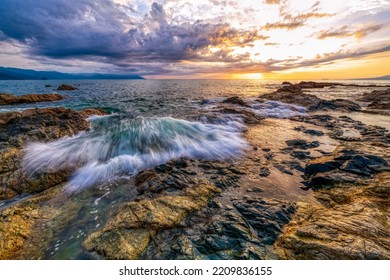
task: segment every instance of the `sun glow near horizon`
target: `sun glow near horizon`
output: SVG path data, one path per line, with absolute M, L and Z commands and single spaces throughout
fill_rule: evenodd
M 0 9 L 0 60 L 4 67 L 26 67 L 38 70 L 53 70 L 74 73 L 86 72 L 105 73 L 131 73 L 154 79 L 168 78 L 185 79 L 213 78 L 220 79 L 333 79 L 376 77 L 390 74 L 390 0 L 358 0 L 350 1 L 328 0 L 306 0 L 240 1 L 201 0 L 194 2 L 182 0 L 109 0 L 102 2 L 92 0 L 72 1 L 43 0 L 32 3 L 22 0 L 3 0 Z M 58 11 L 74 11 L 62 16 L 57 16 Z M 14 9 L 18 4 L 24 9 Z M 48 24 L 42 25 L 43 20 Z

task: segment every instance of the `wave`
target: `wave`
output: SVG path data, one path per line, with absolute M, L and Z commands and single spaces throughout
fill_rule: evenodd
M 194 159 L 221 160 L 242 155 L 247 146 L 247 142 L 242 136 L 243 125 L 233 121 L 227 117 L 225 123 L 214 124 L 183 120 L 170 117 L 156 118 L 141 118 L 131 119 L 121 116 L 102 117 L 90 119 L 91 125 L 91 130 L 72 137 L 63 138 L 49 143 L 30 143 L 27 147 L 23 162 L 24 169 L 31 174 L 40 171 L 50 172 L 69 169 L 76 170 L 71 177 L 66 187 L 67 192 L 74 192 L 112 179 L 122 175 L 134 175 L 142 170 L 153 167 L 173 159 L 184 157 Z
M 296 116 L 305 115 L 307 115 L 307 111 L 304 107 L 292 104 L 289 104 L 278 101 L 265 101 L 265 102 L 253 104 L 251 107 L 255 113 L 264 117 L 277 118 L 288 118 Z

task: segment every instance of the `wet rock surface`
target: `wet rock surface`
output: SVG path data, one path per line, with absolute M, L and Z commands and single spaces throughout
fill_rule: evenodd
M 284 230 L 283 234 L 275 245 L 275 250 L 282 258 L 293 259 L 390 259 L 390 253 L 388 201 L 390 192 L 389 177 L 388 173 L 380 177 L 373 183 L 367 186 L 344 188 L 338 188 L 327 191 L 316 193 L 317 199 L 323 203 L 319 205 L 307 203 L 298 203 L 296 215 L 293 220 Z
M 79 112 L 62 108 L 52 109 L 38 109 L 0 114 L 0 154 L 2 161 L 0 168 L 0 255 L 3 259 L 64 258 L 108 259 L 390 259 L 389 233 L 390 229 L 389 203 L 390 191 L 390 136 L 386 129 L 357 121 L 348 116 L 337 116 L 311 113 L 286 119 L 267 119 L 256 114 L 248 107 L 251 101 L 237 96 L 221 100 L 212 110 L 189 118 L 219 124 L 220 114 L 231 115 L 234 122 L 240 117 L 246 126 L 243 133 L 251 146 L 244 158 L 220 161 L 177 159 L 143 171 L 132 177 L 125 177 L 92 188 L 67 199 L 61 190 L 68 173 L 40 174 L 24 179 L 20 166 L 23 146 L 30 141 L 49 141 L 88 129 L 87 116 L 95 114 L 100 115 L 102 111 L 91 109 Z M 284 102 L 302 105 L 313 111 L 330 109 L 350 111 L 360 110 L 354 104 L 340 100 L 325 101 L 302 90 L 336 86 L 340 84 L 305 82 L 294 85 L 287 82 L 274 94 Z M 25 192 L 39 192 L 27 197 Z M 75 253 L 66 247 L 79 249 Z
M 361 99 L 359 101 L 370 102 L 372 103 L 368 104 L 368 108 L 373 109 L 390 110 L 390 88 L 388 88 L 384 90 L 375 90 L 369 93 L 365 93 Z
M 323 100 L 312 94 L 308 94 L 303 92 L 301 86 L 298 84 L 280 88 L 276 92 L 262 95 L 259 97 L 271 100 L 280 101 L 286 103 L 294 104 L 306 107 L 309 111 L 332 110 L 336 110 L 348 112 L 361 110 L 361 106 L 352 101 L 341 99 L 327 100 Z
M 384 171 L 390 171 L 389 165 L 386 160 L 378 156 L 363 154 L 356 151 L 345 150 L 333 156 L 319 158 L 308 162 L 305 169 L 305 175 L 308 179 L 308 185 L 314 188 L 331 188 L 338 184 L 347 184 L 356 183 L 357 180 L 362 177 L 371 177 L 375 174 Z
M 65 98 L 64 96 L 57 94 L 31 94 L 18 96 L 10 94 L 2 93 L 0 93 L 0 105 L 24 104 L 30 103 L 43 102 L 59 101 Z
M 124 204 L 119 209 L 117 213 L 105 226 L 102 230 L 91 234 L 84 242 L 86 250 L 91 251 L 105 258 L 112 259 L 137 259 L 146 248 L 151 240 L 158 231 L 167 230 L 175 227 L 190 213 L 194 211 L 199 210 L 207 204 L 208 198 L 218 191 L 214 186 L 200 184 L 190 189 L 186 190 L 183 195 L 165 196 L 153 199 L 145 199 Z
M 67 171 L 52 173 L 41 172 L 37 174 L 26 174 L 21 168 L 21 163 L 23 155 L 23 149 L 25 144 L 32 141 L 48 141 L 60 138 L 66 136 L 71 136 L 80 131 L 86 130 L 90 127 L 85 119 L 91 115 L 101 115 L 105 113 L 101 110 L 97 109 L 89 109 L 78 112 L 70 109 L 60 108 L 51 108 L 47 109 L 30 109 L 20 112 L 0 113 L 0 199 L 8 199 L 26 192 L 31 193 L 38 192 L 56 185 L 64 181 L 70 175 Z

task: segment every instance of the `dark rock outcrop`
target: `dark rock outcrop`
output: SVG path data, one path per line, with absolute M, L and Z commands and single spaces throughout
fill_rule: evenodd
M 159 231 L 170 229 L 176 226 L 191 212 L 199 210 L 207 204 L 208 200 L 211 196 L 219 191 L 215 186 L 200 184 L 192 188 L 187 189 L 183 195 L 175 196 L 164 196 L 154 199 L 148 199 L 127 203 L 122 205 L 116 214 L 105 226 L 102 230 L 95 232 L 88 236 L 84 243 L 86 250 L 94 252 L 108 259 L 137 259 L 147 247 L 153 238 Z
M 340 184 L 348 184 L 355 183 L 361 177 L 370 177 L 377 173 L 390 170 L 389 165 L 384 159 L 378 156 L 363 154 L 356 151 L 351 151 L 345 150 L 340 154 L 333 156 L 322 157 L 308 162 L 305 171 L 305 175 L 308 180 L 308 185 L 315 189 L 324 188 L 330 188 Z
M 70 85 L 64 84 L 60 85 L 57 89 L 58 90 L 67 90 L 65 91 L 77 90 L 77 88 Z
M 263 95 L 261 97 L 271 100 L 280 101 L 286 103 L 299 105 L 305 107 L 310 111 L 329 110 L 354 111 L 358 111 L 362 108 L 357 104 L 352 101 L 345 100 L 341 99 L 329 100 L 323 100 L 314 95 L 310 94 L 304 93 L 300 87 L 293 85 L 293 86 L 282 88 L 277 90 L 276 92 Z
M 386 259 L 390 259 L 390 252 L 388 204 L 388 199 L 390 195 L 389 173 L 381 175 L 374 183 L 367 186 L 334 188 L 330 190 L 317 191 L 314 196 L 323 204 L 299 203 L 293 221 L 286 226 L 282 235 L 274 245 L 274 249 L 282 258 L 293 259 Z
M 239 105 L 244 107 L 248 107 L 248 104 L 241 98 L 237 96 L 232 96 L 234 97 L 230 97 L 223 101 L 222 103 L 227 103 Z
M 45 102 L 58 101 L 63 99 L 66 98 L 58 94 L 31 94 L 19 96 L 17 96 L 10 94 L 0 93 L 0 105 L 24 104 L 31 103 L 41 102 Z
M 322 88 L 332 86 L 341 85 L 337 83 L 328 83 L 306 82 L 301 82 L 297 84 L 285 84 L 275 92 L 262 95 L 259 97 L 271 100 L 280 101 L 286 103 L 299 105 L 305 107 L 310 111 L 329 110 L 353 111 L 357 111 L 361 110 L 360 105 L 348 100 L 339 99 L 329 100 L 323 100 L 312 94 L 304 93 L 302 89 Z
M 37 192 L 44 190 L 62 182 L 66 179 L 69 173 L 65 171 L 53 173 L 46 173 L 44 172 L 27 176 L 21 168 L 21 161 L 23 154 L 23 149 L 26 142 L 33 141 L 51 141 L 66 136 L 71 136 L 80 131 L 87 130 L 90 126 L 85 119 L 91 115 L 102 115 L 106 113 L 99 109 L 89 109 L 78 112 L 70 109 L 60 108 L 49 108 L 45 109 L 30 109 L 20 112 L 0 113 L 0 199 L 7 199 L 19 194 Z
M 390 110 L 390 88 L 388 88 L 384 90 L 375 90 L 369 93 L 365 93 L 361 99 L 359 100 L 366 102 L 371 102 L 368 106 L 368 108 L 372 109 L 389 110 Z

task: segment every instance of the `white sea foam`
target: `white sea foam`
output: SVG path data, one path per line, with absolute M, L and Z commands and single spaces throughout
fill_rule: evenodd
M 121 175 L 133 175 L 144 169 L 150 168 L 176 158 L 184 157 L 196 159 L 220 160 L 241 155 L 247 146 L 247 142 L 242 136 L 243 125 L 237 122 L 232 122 L 228 117 L 225 123 L 217 124 L 211 124 L 182 120 L 169 117 L 159 118 L 143 118 L 129 119 L 114 116 L 109 118 L 93 118 L 91 131 L 81 133 L 71 138 L 64 138 L 48 143 L 32 143 L 27 146 L 23 164 L 24 168 L 31 173 L 39 171 L 54 171 L 72 168 L 76 169 L 67 186 L 69 192 L 77 191 L 93 185 L 107 181 Z
M 265 117 L 276 118 L 287 118 L 295 116 L 304 115 L 308 114 L 307 113 L 306 109 L 304 107 L 296 105 L 284 103 L 279 101 L 267 101 L 260 103 L 256 103 L 251 106 L 253 111 L 257 114 Z

